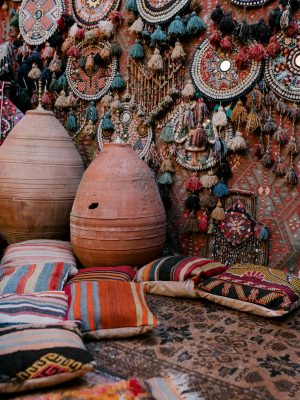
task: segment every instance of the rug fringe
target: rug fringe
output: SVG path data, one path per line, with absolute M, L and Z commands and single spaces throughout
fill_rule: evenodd
M 191 391 L 190 386 L 189 379 L 190 381 L 189 375 L 186 374 L 169 372 L 166 377 L 162 378 L 153 378 L 146 381 L 150 389 L 152 396 L 157 400 L 205 400 L 205 399 L 200 392 Z

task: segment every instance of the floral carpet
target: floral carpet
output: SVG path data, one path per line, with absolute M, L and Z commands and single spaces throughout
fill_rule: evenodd
M 160 321 L 160 325 L 153 334 L 142 337 L 119 340 L 110 340 L 98 342 L 87 342 L 87 347 L 97 361 L 99 370 L 124 378 L 135 376 L 142 380 L 157 376 L 164 376 L 169 372 L 189 375 L 189 384 L 191 391 L 199 393 L 200 398 L 207 400 L 279 400 L 300 398 L 300 310 L 293 313 L 286 318 L 268 319 L 235 311 L 201 300 L 185 300 L 149 295 L 147 299 L 150 307 Z M 184 397 L 189 400 L 188 394 Z

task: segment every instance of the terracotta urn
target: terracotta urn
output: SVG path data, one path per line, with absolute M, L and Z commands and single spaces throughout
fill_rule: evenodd
M 144 161 L 139 158 L 129 144 L 117 143 L 108 143 L 92 162 L 84 174 L 78 189 L 71 213 L 71 240 L 75 254 L 85 267 L 98 266 L 113 266 L 124 265 L 141 266 L 159 256 L 165 240 L 166 228 L 166 216 L 162 201 L 152 172 Z
M 3 144 L 0 148 L 0 207 L 1 211 L 0 226 L 1 233 L 5 236 L 9 243 L 16 243 L 24 240 L 40 238 L 57 239 L 69 239 L 69 216 L 78 186 L 84 170 L 82 159 L 68 133 L 51 111 L 47 111 L 39 107 L 35 110 L 28 111 L 19 123 L 12 130 Z

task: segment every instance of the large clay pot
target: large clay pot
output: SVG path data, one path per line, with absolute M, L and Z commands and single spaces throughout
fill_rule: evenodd
M 0 148 L 0 206 L 1 211 L 0 224 L 0 229 L 10 244 L 25 240 L 38 238 L 59 239 L 69 239 L 69 216 L 77 189 L 84 170 L 83 164 L 80 156 L 68 133 L 56 118 L 52 112 L 40 108 L 27 112 L 20 122 L 14 127 L 3 144 Z
M 78 189 L 71 213 L 71 240 L 75 254 L 85 267 L 99 266 L 135 265 L 139 266 L 154 259 L 160 255 L 165 240 L 166 224 L 166 215 L 152 171 L 148 168 L 147 164 L 138 157 L 129 144 L 110 143 L 104 144 L 104 148 L 85 171 Z

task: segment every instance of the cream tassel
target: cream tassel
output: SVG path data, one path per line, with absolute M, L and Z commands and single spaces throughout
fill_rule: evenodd
M 135 20 L 133 24 L 132 24 L 128 30 L 129 30 L 131 34 L 137 34 L 142 32 L 144 28 L 144 24 L 140 16 L 139 18 Z
M 217 127 L 223 127 L 227 125 L 227 117 L 222 106 L 220 106 L 217 112 L 213 114 L 212 121 L 213 125 Z
M 182 91 L 182 96 L 188 98 L 192 98 L 195 94 L 196 92 L 193 84 L 191 80 L 188 80 L 188 81 L 183 90 Z
M 230 150 L 235 151 L 239 151 L 244 150 L 247 148 L 247 144 L 243 136 L 242 132 L 238 131 L 237 131 L 235 136 L 228 141 L 227 145 Z
M 203 175 L 200 179 L 201 183 L 204 188 L 210 188 L 217 184 L 218 182 L 218 177 L 215 175 L 214 174 L 212 170 L 210 170 L 207 175 Z
M 154 51 L 154 53 L 151 57 L 148 63 L 148 68 L 154 70 L 154 71 L 158 71 L 163 69 L 163 60 L 161 56 L 160 52 L 158 48 L 157 47 Z
M 180 42 L 178 40 L 175 44 L 175 46 L 171 54 L 171 59 L 174 61 L 181 61 L 185 58 L 186 54 L 184 51 L 182 46 Z
M 216 208 L 212 211 L 211 218 L 218 221 L 221 221 L 225 219 L 225 213 L 221 202 L 219 198 Z
M 108 39 L 113 35 L 114 31 L 114 26 L 111 21 L 107 21 L 109 20 L 105 21 L 100 21 L 98 24 L 99 29 L 102 31 L 106 38 L 108 38 Z

